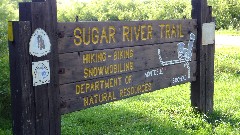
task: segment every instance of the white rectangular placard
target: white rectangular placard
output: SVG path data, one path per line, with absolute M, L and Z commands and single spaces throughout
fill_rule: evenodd
M 50 83 L 50 71 L 49 60 L 45 60 L 45 61 L 32 62 L 32 68 L 33 82 L 33 86 L 37 86 L 45 84 Z
M 213 22 L 209 23 L 204 23 L 202 27 L 202 45 L 205 45 L 214 44 L 215 40 L 215 23 Z

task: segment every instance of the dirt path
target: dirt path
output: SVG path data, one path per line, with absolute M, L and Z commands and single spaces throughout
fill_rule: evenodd
M 234 36 L 220 35 L 216 35 L 215 38 L 216 47 L 231 46 L 239 46 L 240 48 L 240 36 Z

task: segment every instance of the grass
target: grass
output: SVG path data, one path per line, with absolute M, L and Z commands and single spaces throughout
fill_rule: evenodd
M 217 48 L 215 58 L 215 82 L 214 105 L 214 113 L 205 115 L 195 112 L 190 103 L 190 83 L 165 89 L 146 94 L 115 102 L 64 115 L 62 117 L 62 134 L 65 135 L 92 134 L 105 134 L 130 135 L 134 134 L 138 135 L 162 134 L 167 135 L 196 134 L 207 135 L 211 134 L 228 135 L 240 135 L 240 66 L 240 56 L 239 47 L 226 47 L 222 48 Z M 9 119 L 2 119 L 0 116 L 0 134 L 11 134 L 11 125 Z
M 236 36 L 240 36 L 240 30 L 237 30 L 232 29 L 228 30 L 220 30 L 216 31 L 216 34 L 219 35 L 223 35 Z

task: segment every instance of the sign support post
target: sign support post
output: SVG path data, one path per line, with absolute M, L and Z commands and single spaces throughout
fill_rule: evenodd
M 196 107 L 198 110 L 204 113 L 211 113 L 213 110 L 213 103 L 214 83 L 214 56 L 215 48 L 214 44 L 205 45 L 203 46 L 202 40 L 203 34 L 202 27 L 204 23 L 208 23 L 213 21 L 212 14 L 212 8 L 207 6 L 207 0 L 192 0 L 192 17 L 193 19 L 197 19 L 197 26 L 198 30 L 197 45 L 196 49 L 197 51 L 197 70 L 196 77 L 197 77 L 196 81 L 192 82 L 191 85 L 191 100 L 192 106 Z
M 58 71 L 58 63 L 57 32 L 56 0 L 32 0 L 32 2 L 24 2 L 19 4 L 19 22 L 14 22 L 13 24 L 15 41 L 9 41 L 10 51 L 11 81 L 18 83 L 11 83 L 12 94 L 13 132 L 14 134 L 25 135 L 53 135 L 60 134 L 61 130 L 61 117 L 59 109 L 59 94 Z M 30 46 L 29 43 L 31 38 L 35 38 L 32 45 L 37 49 L 51 48 L 43 55 L 32 55 L 29 51 Z M 33 32 L 39 29 L 46 32 L 41 34 Z M 33 81 L 34 76 L 40 82 L 35 84 Z M 47 45 L 45 36 L 49 39 L 50 43 Z M 46 79 L 43 81 L 39 79 Z M 52 46 L 46 46 L 50 44 Z

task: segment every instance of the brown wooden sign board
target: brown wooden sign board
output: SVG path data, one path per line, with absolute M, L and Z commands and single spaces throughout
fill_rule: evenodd
M 188 72 L 187 68 L 184 68 L 184 64 L 180 64 L 169 66 L 145 70 L 129 73 L 100 78 L 84 81 L 67 84 L 60 86 L 61 108 L 61 112 L 62 114 L 71 112 L 110 102 L 130 97 L 141 94 L 150 92 L 164 88 L 181 84 L 188 82 L 194 81 L 196 79 L 193 73 L 197 72 L 196 71 L 196 62 L 194 61 L 190 63 L 191 73 L 188 79 Z
M 19 4 L 20 14 L 19 13 L 20 22 L 9 23 L 9 35 L 15 38 L 9 38 L 10 70 L 13 118 L 13 133 L 23 135 L 48 134 L 52 135 L 61 134 L 61 115 L 75 111 L 119 100 L 165 88 L 189 82 L 191 82 L 191 100 L 192 106 L 205 113 L 213 111 L 214 68 L 214 45 L 202 46 L 202 24 L 212 21 L 212 8 L 207 6 L 207 0 L 192 0 L 192 19 L 148 21 L 89 22 L 79 22 L 61 23 L 57 22 L 57 17 L 56 0 L 32 0 L 32 2 L 24 2 Z M 37 47 L 34 49 L 30 47 Z
M 148 92 L 188 82 L 195 80 L 194 75 L 196 71 L 196 44 L 195 40 L 196 36 L 196 20 L 166 20 L 164 21 L 140 21 L 118 22 L 89 22 L 61 23 L 58 25 L 59 37 L 59 80 L 60 86 L 61 110 L 62 114 L 118 100 Z M 184 54 L 191 53 L 191 57 L 188 61 L 186 56 L 179 56 L 180 46 L 185 50 Z
M 151 21 L 132 21 L 110 22 L 86 22 L 64 23 L 58 23 L 58 34 L 59 40 L 58 38 L 59 46 L 58 44 L 59 53 L 74 52 L 80 52 L 88 50 L 93 50 L 115 48 L 120 48 L 132 46 L 139 46 L 144 45 L 164 43 L 184 41 L 189 39 L 189 34 L 192 32 L 196 32 L 196 20 L 191 20 L 185 19 L 183 20 L 173 20 Z

